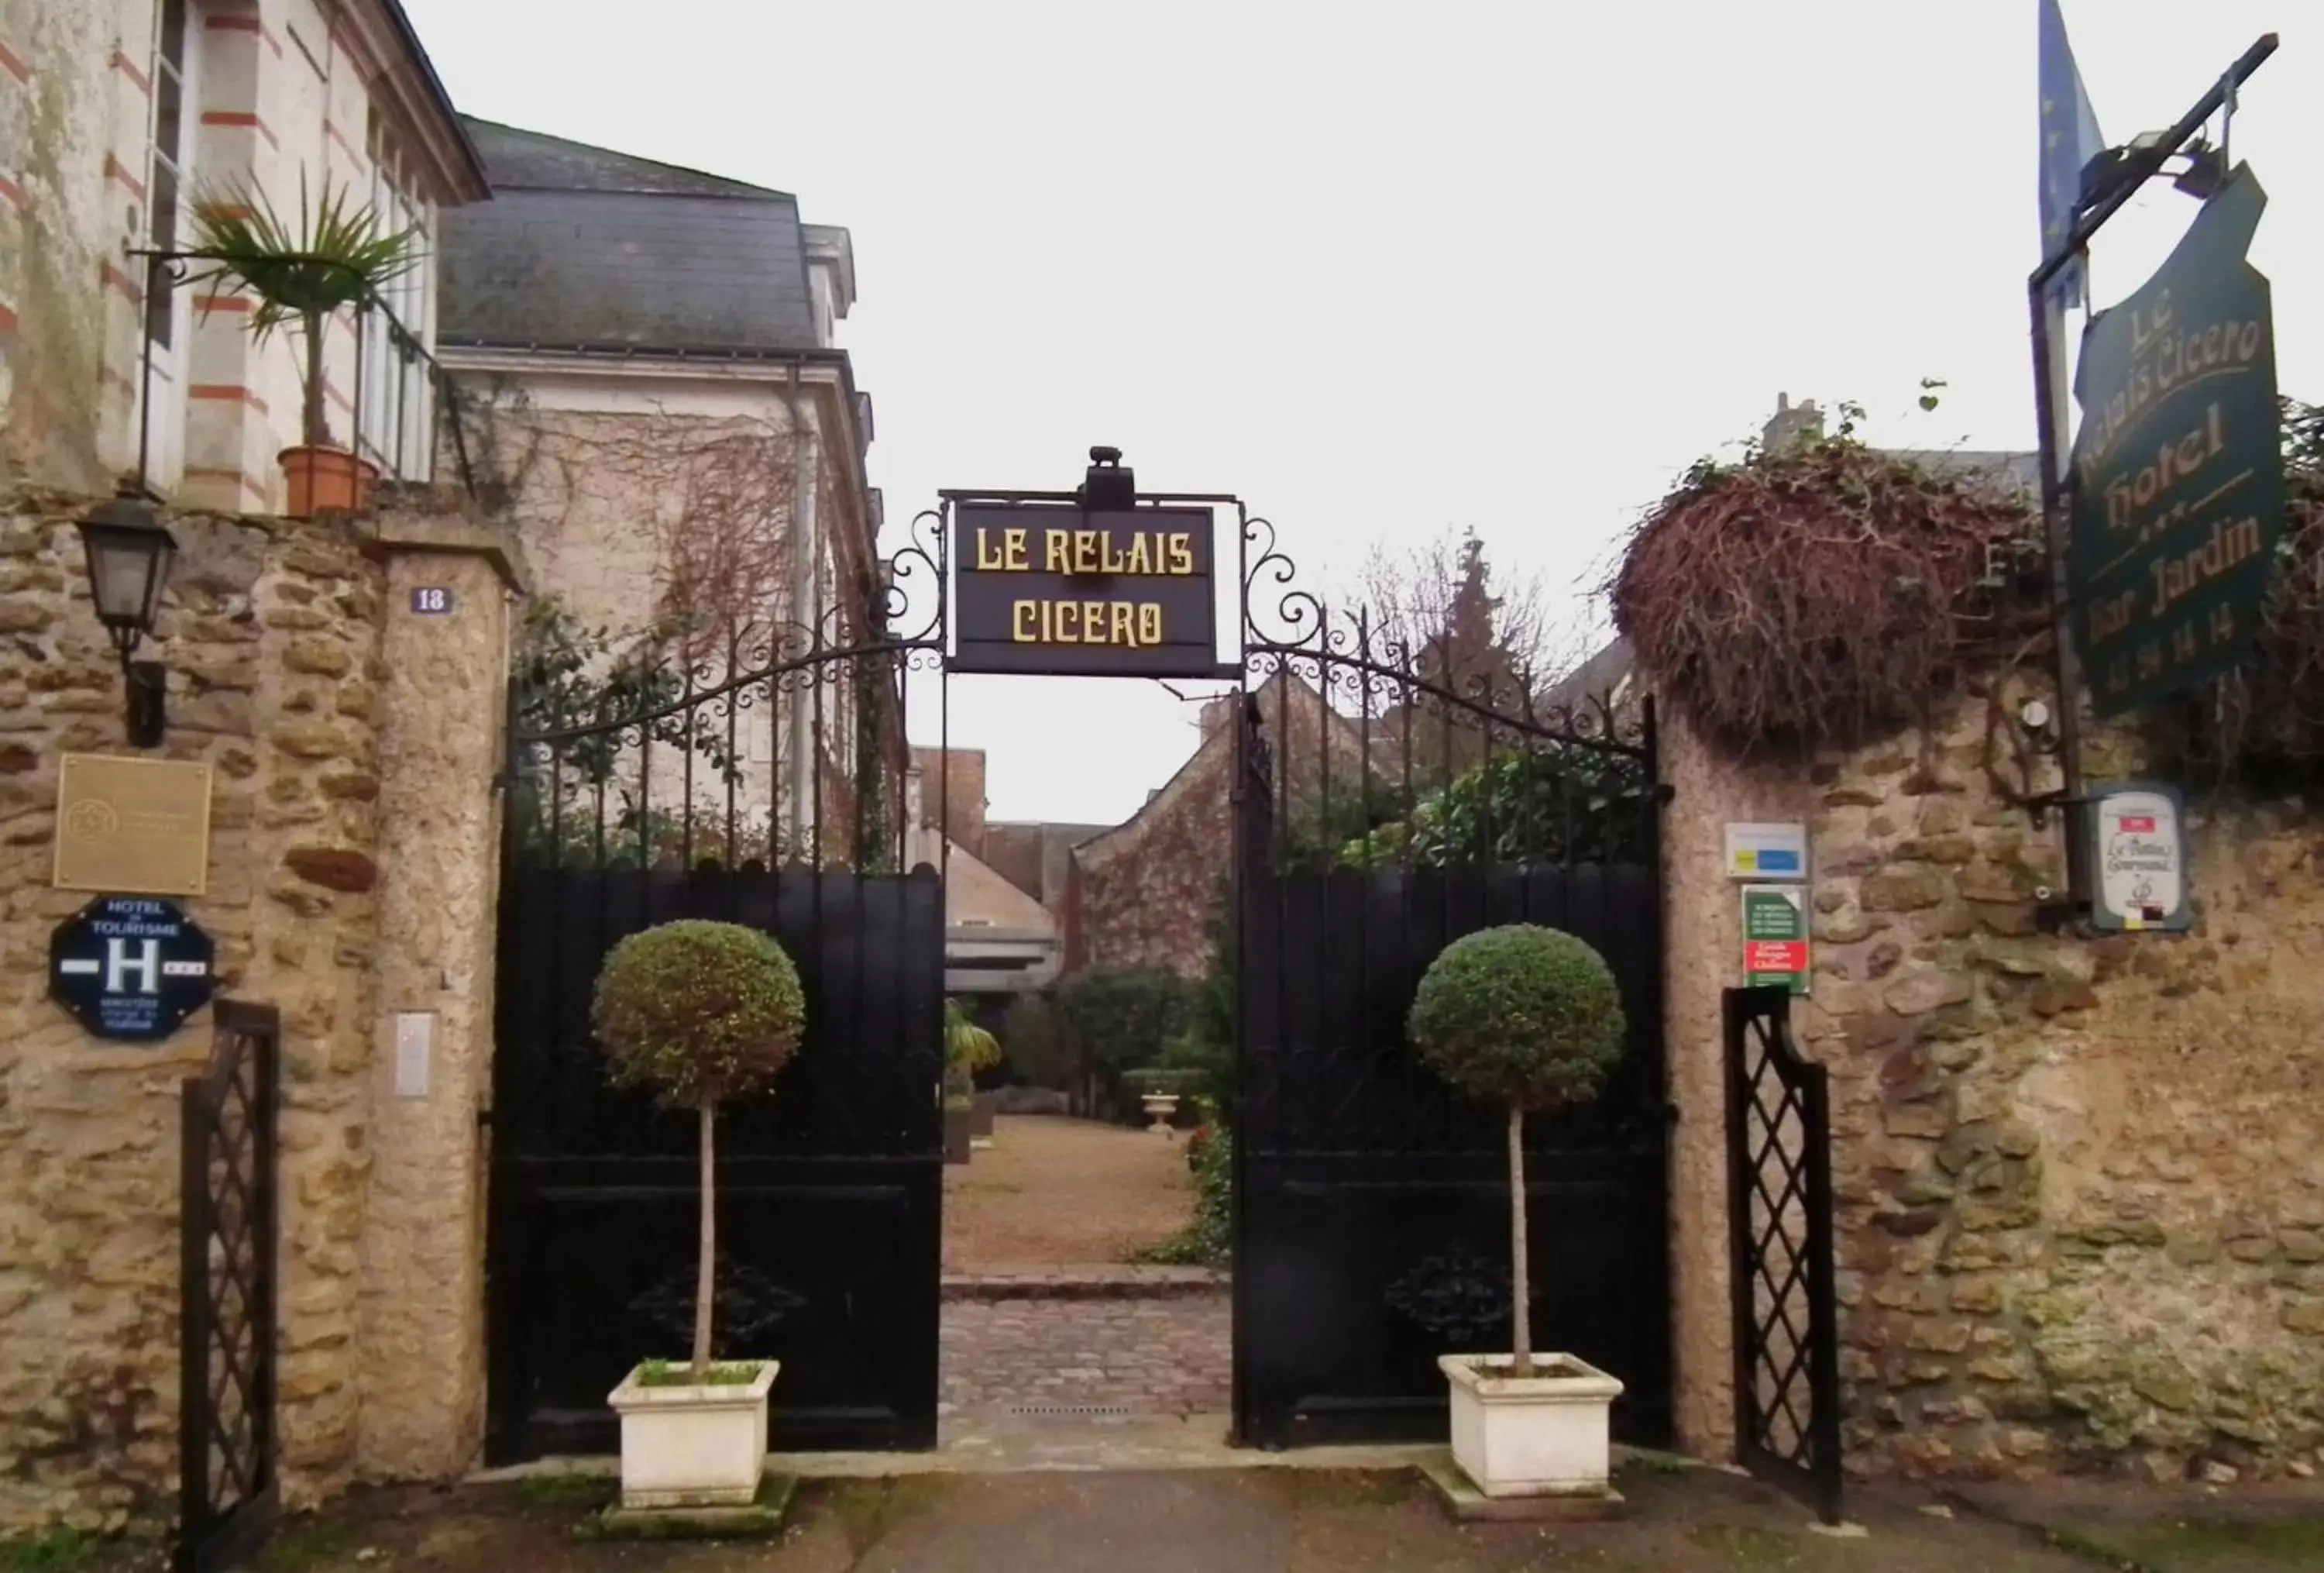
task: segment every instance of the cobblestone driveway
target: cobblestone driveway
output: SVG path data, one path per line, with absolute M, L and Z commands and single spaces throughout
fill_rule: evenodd
M 1229 1297 L 1222 1291 L 1151 1299 L 959 1300 L 944 1305 L 941 1338 L 941 1395 L 947 1415 L 1001 1415 L 1018 1406 L 1101 1406 L 1142 1416 L 1223 1412 L 1230 1405 L 1231 1342 Z

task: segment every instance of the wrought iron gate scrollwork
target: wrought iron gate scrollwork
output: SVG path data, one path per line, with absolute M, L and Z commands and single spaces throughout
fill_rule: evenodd
M 720 1111 L 718 1350 L 782 1360 L 774 1420 L 789 1447 L 909 1448 L 935 1444 L 939 1260 L 944 901 L 938 854 L 910 812 L 905 704 L 911 674 L 942 670 L 945 589 L 942 517 L 918 517 L 904 547 L 831 605 L 747 613 L 743 627 L 666 629 L 658 642 L 577 660 L 568 652 L 521 667 L 512 687 L 501 899 L 489 1242 L 488 1460 L 611 1450 L 617 1432 L 604 1397 L 638 1360 L 668 1356 L 690 1330 L 698 1183 L 695 1127 L 637 1090 L 612 1087 L 589 1028 L 594 980 L 606 953 L 627 935 L 679 918 L 738 922 L 775 938 L 796 963 L 808 1005 L 802 1049 L 770 1096 L 737 1101 Z
M 1724 997 L 1736 1433 L 1738 1459 L 1748 1470 L 1802 1496 L 1829 1522 L 1840 1522 L 1843 1485 L 1841 1415 L 1827 1072 L 1800 1053 L 1791 1035 L 1788 990 L 1778 987 L 1729 988 Z
M 220 1001 L 210 1059 L 202 1075 L 186 1080 L 181 1087 L 180 1497 L 176 1573 L 212 1573 L 237 1565 L 262 1545 L 279 1512 L 276 1408 L 280 1024 L 272 1007 Z
M 1239 1435 L 1261 1446 L 1442 1437 L 1445 1396 L 1435 1357 L 1508 1332 L 1507 1266 L 1458 1242 L 1506 1237 L 1505 1132 L 1490 1108 L 1456 1095 L 1408 1050 L 1403 1025 L 1418 977 L 1445 944 L 1480 928 L 1526 921 L 1575 932 L 1605 954 L 1623 990 L 1629 1051 L 1595 1104 L 1530 1121 L 1536 1337 L 1616 1373 L 1626 1383 L 1616 1434 L 1647 1446 L 1667 1444 L 1672 1420 L 1659 875 L 1661 788 L 1652 699 L 1546 680 L 1478 623 L 1363 605 L 1342 610 L 1305 587 L 1267 520 L 1242 515 L 1242 568 L 1233 899 L 1239 1042 L 1236 1137 L 1235 1399 Z

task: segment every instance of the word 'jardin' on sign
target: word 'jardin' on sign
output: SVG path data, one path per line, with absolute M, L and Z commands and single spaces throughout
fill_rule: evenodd
M 2073 456 L 2078 484 L 2067 569 L 2097 712 L 2108 717 L 2144 708 L 2238 663 L 2256 630 L 2283 505 L 2269 283 L 2246 260 L 2266 198 L 2247 168 L 2238 168 L 2153 278 L 2135 294 L 2094 320 L 2087 334 L 2075 391 L 2085 415 Z
M 954 560 L 957 566 L 954 671 L 1011 671 L 1064 675 L 1206 675 L 1216 666 L 1212 577 L 1212 514 L 1204 508 L 1148 507 L 1090 512 L 1069 504 L 962 504 L 955 513 Z

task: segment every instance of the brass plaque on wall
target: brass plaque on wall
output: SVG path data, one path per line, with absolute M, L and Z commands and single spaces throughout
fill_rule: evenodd
M 67 753 L 60 771 L 53 882 L 57 888 L 124 893 L 195 896 L 205 893 L 209 847 L 212 767 L 207 763 Z

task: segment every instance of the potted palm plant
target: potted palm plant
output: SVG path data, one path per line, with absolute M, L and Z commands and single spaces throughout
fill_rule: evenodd
M 1444 1355 L 1438 1363 L 1451 1383 L 1451 1431 L 1454 1463 L 1487 1498 L 1602 1494 L 1609 1488 L 1610 1406 L 1624 1384 L 1571 1354 L 1535 1355 L 1532 1349 L 1524 1137 L 1526 1115 L 1588 1102 L 1596 1096 L 1623 1051 L 1626 1029 L 1618 986 L 1602 957 L 1574 935 L 1520 923 L 1471 933 L 1443 948 L 1423 976 L 1409 1012 L 1408 1034 L 1425 1059 L 1456 1088 L 1506 1106 L 1511 1213 L 1511 1352 Z
M 608 1399 L 620 1418 L 622 1498 L 624 1508 L 684 1508 L 751 1504 L 760 1490 L 769 1433 L 768 1396 L 779 1368 L 776 1360 L 713 1361 L 716 1254 L 715 1168 L 715 1111 L 721 1103 L 768 1088 L 796 1053 L 804 1027 L 804 996 L 795 967 L 771 937 L 741 925 L 688 920 L 667 923 L 624 938 L 607 956 L 596 982 L 591 1022 L 618 1084 L 649 1087 L 664 1106 L 694 1111 L 699 1121 L 699 1239 L 691 1359 L 684 1367 L 650 1359 L 634 1369 Z
M 417 228 L 390 229 L 374 208 L 353 202 L 349 190 L 324 181 L 319 198 L 311 204 L 302 174 L 296 225 L 285 222 L 254 182 L 242 182 L 204 194 L 194 205 L 194 240 L 201 264 L 191 282 L 226 284 L 251 297 L 250 328 L 261 344 L 287 326 L 296 326 L 303 341 L 300 365 L 302 395 L 301 441 L 278 456 L 288 486 L 288 514 L 307 519 L 321 509 L 364 507 L 378 477 L 377 467 L 333 440 L 327 416 L 324 365 L 327 325 L 344 308 L 363 308 L 418 262 Z
M 999 1041 L 988 1031 L 977 1025 L 957 1000 L 946 1000 L 945 1013 L 945 1095 L 944 1107 L 944 1134 L 946 1162 L 967 1163 L 977 1117 L 973 1075 L 1001 1062 Z

